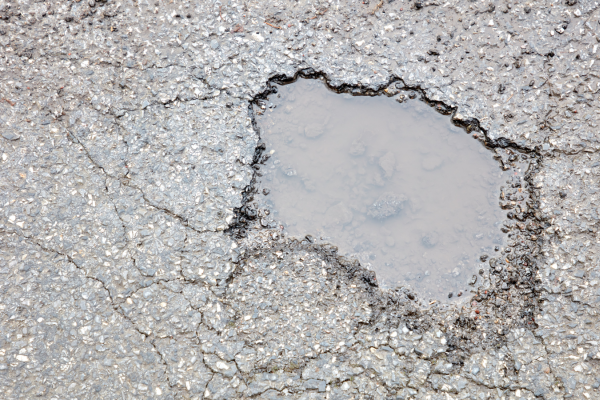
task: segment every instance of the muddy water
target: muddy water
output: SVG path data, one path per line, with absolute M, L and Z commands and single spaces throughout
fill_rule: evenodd
M 338 246 L 341 253 L 358 257 L 363 265 L 375 270 L 381 284 L 391 286 L 407 282 L 424 297 L 448 300 L 448 294 L 468 290 L 468 283 L 480 268 L 480 255 L 494 253 L 494 247 L 503 244 L 499 223 L 506 214 L 499 207 L 499 186 L 506 179 L 498 163 L 481 143 L 450 123 L 450 118 L 439 114 L 422 102 L 416 100 L 400 103 L 386 96 L 368 97 L 333 93 L 321 81 L 301 79 L 295 83 L 278 87 L 279 91 L 264 103 L 264 111 L 257 107 L 257 121 L 271 158 L 261 168 L 260 192 L 268 193 L 261 200 L 290 235 L 301 237 L 310 235 Z

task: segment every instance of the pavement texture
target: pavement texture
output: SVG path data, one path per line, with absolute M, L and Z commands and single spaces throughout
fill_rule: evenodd
M 105 399 L 128 398 L 181 399 L 284 398 L 316 399 L 600 399 L 600 334 L 599 157 L 600 13 L 597 1 L 379 1 L 93 0 L 69 1 L 0 0 L 0 392 L 5 399 Z M 289 237 L 253 202 L 254 178 L 263 154 L 251 104 L 264 108 L 273 81 L 289 81 L 300 75 L 321 79 L 337 91 L 413 97 L 426 101 L 484 142 L 504 165 L 526 164 L 528 173 L 514 177 L 497 196 L 506 213 L 507 247 L 483 260 L 472 298 L 461 303 L 431 304 L 406 288 L 380 289 L 374 273 L 337 254 L 334 244 Z

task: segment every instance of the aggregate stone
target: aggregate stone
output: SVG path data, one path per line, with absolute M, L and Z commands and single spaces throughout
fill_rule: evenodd
M 47 251 L 17 235 L 7 234 L 2 237 L 1 263 L 2 275 L 0 306 L 1 325 L 0 360 L 0 387 L 6 398 L 30 398 L 34 397 L 53 398 L 119 398 L 123 395 L 148 398 L 159 397 L 174 398 L 175 394 L 170 387 L 160 355 L 131 322 L 116 311 L 108 292 L 99 281 L 87 278 L 82 270 L 62 255 Z M 70 383 L 64 386 L 65 379 Z M 112 382 L 106 386 L 107 379 Z
M 431 368 L 431 364 L 427 361 L 423 360 L 419 360 L 414 364 L 413 371 L 409 376 L 410 380 L 407 386 L 417 389 L 420 387 L 422 387 L 430 373 Z
M 202 396 L 206 389 L 208 382 L 212 379 L 214 374 L 203 362 L 203 355 L 201 350 L 194 339 L 186 336 L 175 339 L 168 338 L 155 340 L 155 345 L 167 366 L 166 372 L 170 386 L 177 388 L 182 392 L 187 394 L 192 397 Z
M 262 1 L 215 3 L 211 2 L 119 1 L 39 2 L 26 0 L 0 3 L 0 293 L 0 384 L 5 398 L 241 398 L 251 396 L 266 398 L 530 399 L 598 398 L 600 388 L 598 229 L 599 72 L 598 5 L 592 1 L 497 3 L 451 0 L 446 2 Z M 424 99 L 488 144 L 503 165 L 520 152 L 530 158 L 527 176 L 508 182 L 498 201 L 507 211 L 505 246 L 483 263 L 473 294 L 447 306 L 416 297 L 410 288 L 379 288 L 375 275 L 323 243 L 286 237 L 275 220 L 251 220 L 240 211 L 251 201 L 255 162 L 260 161 L 260 135 L 255 129 L 248 103 L 266 94 L 271 78 L 291 79 L 300 71 L 311 78 L 321 74 L 332 88 Z
M 232 378 L 226 377 L 221 374 L 215 374 L 212 379 L 208 384 L 206 389 L 203 394 L 204 398 L 217 399 L 241 398 L 243 393 L 247 386 L 241 379 L 236 376 Z
M 237 369 L 234 363 L 229 363 L 220 359 L 216 356 L 211 354 L 204 354 L 204 360 L 205 364 L 215 373 L 219 373 L 227 377 L 232 377 L 236 375 Z
M 431 383 L 433 388 L 442 392 L 453 393 L 460 393 L 467 386 L 468 382 L 464 377 L 458 376 L 450 376 L 446 377 L 441 375 L 437 375 L 433 374 L 429 379 Z
M 19 140 L 18 145 L 9 145 L 5 142 L 1 142 L 4 163 L 13 163 L 20 166 L 14 170 L 2 167 L 2 214 L 0 221 L 1 228 L 6 232 L 14 232 L 45 248 L 66 255 L 79 267 L 87 271 L 88 275 L 102 281 L 116 301 L 122 301 L 126 295 L 140 287 L 141 277 L 126 249 L 125 231 L 116 213 L 113 202 L 104 189 L 105 177 L 90 161 L 81 146 L 71 145 L 67 137 L 60 135 L 58 128 L 53 127 L 48 131 Z
M 226 289 L 227 283 L 237 267 L 237 262 L 239 258 L 239 247 L 231 238 L 221 232 L 215 233 L 210 232 L 200 233 L 193 231 L 188 231 L 183 249 L 180 254 L 181 270 L 181 274 L 188 282 L 201 283 L 211 288 L 216 295 L 221 295 Z
M 193 308 L 183 294 L 174 291 L 165 284 L 160 283 L 151 285 L 132 294 L 120 307 L 123 314 L 135 323 L 139 330 L 148 336 L 152 335 L 158 338 L 174 337 L 188 333 L 195 333 L 198 326 L 202 321 L 201 307 Z
M 248 388 L 245 393 L 246 395 L 251 396 L 258 395 L 263 396 L 270 391 L 275 390 L 279 392 L 292 390 L 293 392 L 307 388 L 306 386 L 301 386 L 302 383 L 298 374 L 284 371 L 278 371 L 274 373 L 264 373 L 255 375 L 252 380 L 248 384 Z

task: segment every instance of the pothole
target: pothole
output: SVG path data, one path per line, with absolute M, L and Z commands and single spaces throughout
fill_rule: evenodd
M 423 297 L 441 300 L 466 298 L 486 270 L 487 257 L 505 254 L 506 211 L 499 207 L 514 209 L 513 216 L 523 215 L 528 198 L 524 176 L 530 157 L 511 149 L 486 147 L 478 134 L 469 135 L 425 102 L 413 98 L 418 94 L 394 84 L 378 93 L 353 90 L 340 93 L 331 90 L 321 80 L 301 79 L 291 84 L 277 85 L 268 97 L 253 104 L 256 123 L 264 146 L 253 197 L 245 209 L 256 215 L 263 227 L 277 226 L 291 236 L 332 243 L 338 247 L 340 254 L 358 259 L 364 267 L 375 270 L 380 286 L 391 287 L 408 284 Z

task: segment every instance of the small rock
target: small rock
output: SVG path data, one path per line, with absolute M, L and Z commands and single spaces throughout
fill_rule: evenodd
M 373 218 L 381 220 L 397 215 L 404 207 L 407 200 L 406 196 L 387 193 L 382 195 L 368 208 L 367 215 Z
M 305 388 L 309 390 L 311 389 L 315 389 L 319 391 L 320 392 L 325 392 L 326 388 L 326 381 L 314 379 L 308 379 L 305 384 Z
M 304 132 L 306 137 L 311 138 L 316 138 L 324 134 L 324 129 L 322 125 L 316 124 L 311 124 L 313 125 L 306 126 Z
M 353 141 L 350 147 L 349 154 L 352 156 L 360 156 L 364 154 L 366 150 L 366 146 L 360 140 L 357 140 Z
M 1 136 L 7 140 L 14 141 L 20 139 L 20 136 L 12 132 L 3 132 Z
M 396 162 L 396 158 L 394 154 L 391 152 L 387 152 L 385 155 L 379 158 L 379 165 L 383 170 L 385 172 L 385 176 L 388 178 L 392 176 L 395 169 Z
M 261 32 L 254 32 L 250 35 L 252 39 L 258 42 L 264 42 L 265 39 L 264 38 L 260 33 Z
M 434 373 L 442 374 L 447 375 L 451 372 L 453 365 L 452 363 L 446 362 L 443 360 L 438 360 L 434 367 Z
M 428 248 L 432 248 L 438 244 L 439 240 L 439 235 L 435 232 L 430 232 L 423 235 L 421 240 L 423 245 Z

